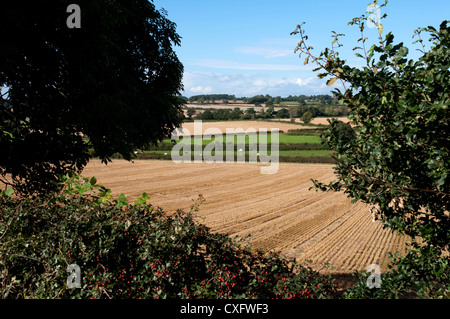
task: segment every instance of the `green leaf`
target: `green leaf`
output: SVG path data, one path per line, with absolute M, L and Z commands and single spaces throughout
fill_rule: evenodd
M 122 193 L 121 193 L 117 199 L 116 201 L 115 199 L 116 206 L 120 208 L 121 207 L 128 204 L 128 200 L 126 199 L 126 195 Z
M 407 47 L 401 47 L 398 51 L 394 57 L 394 60 L 396 60 L 400 59 L 404 57 L 408 54 L 409 51 Z
M 13 193 L 13 188 L 9 188 L 3 191 L 3 195 L 7 197 L 11 197 Z
M 90 180 L 90 185 L 93 186 L 97 183 L 97 181 L 95 177 L 92 177 Z

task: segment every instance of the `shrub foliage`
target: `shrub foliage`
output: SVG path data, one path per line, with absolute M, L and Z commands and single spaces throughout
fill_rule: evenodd
M 6 298 L 244 298 L 326 298 L 335 295 L 336 289 L 330 277 L 323 276 L 308 268 L 302 267 L 291 260 L 281 257 L 278 253 L 253 250 L 242 240 L 218 233 L 214 233 L 206 226 L 196 222 L 193 213 L 201 202 L 201 196 L 192 206 L 192 211 L 169 214 L 146 203 L 148 198 L 145 193 L 133 204 L 128 203 L 124 195 L 112 200 L 108 189 L 96 185 L 95 178 L 80 181 L 74 176 L 64 179 L 65 190 L 55 195 L 34 199 L 13 197 L 9 192 L 0 197 L 0 267 L 1 297 Z M 67 286 L 67 267 L 72 264 L 79 265 L 81 272 L 81 288 L 71 288 Z
M 448 296 L 448 274 L 450 233 L 450 185 L 448 179 L 450 167 L 449 156 L 449 122 L 448 107 L 450 103 L 450 28 L 447 21 L 443 21 L 437 29 L 431 26 L 414 31 L 422 55 L 415 61 L 407 58 L 409 50 L 403 43 L 395 43 L 393 33 L 384 34 L 381 22 L 385 15 L 376 20 L 378 41 L 370 46 L 365 27 L 371 17 L 363 15 L 348 22 L 358 27 L 361 35 L 354 50 L 364 66 L 352 67 L 338 53 L 340 34 L 333 32 L 333 41 L 331 49 L 327 48 L 317 56 L 312 53 L 312 47 L 306 44 L 307 38 L 302 24 L 292 33 L 302 36 L 297 50 L 306 56 L 305 64 L 311 62 L 316 63 L 319 78 L 329 77 L 327 84 L 331 86 L 338 81 L 342 84 L 343 91 L 337 88 L 333 91 L 340 101 L 346 104 L 351 111 L 350 118 L 355 134 L 349 138 L 343 135 L 337 121 L 332 121 L 322 140 L 334 150 L 336 179 L 327 184 L 314 180 L 316 189 L 327 191 L 343 191 L 355 201 L 360 201 L 373 207 L 372 213 L 387 227 L 402 234 L 407 234 L 413 238 L 411 249 L 405 258 L 398 258 L 393 262 L 397 267 L 392 274 L 393 285 L 418 291 L 419 295 L 430 295 L 424 289 L 435 284 L 447 287 L 442 294 L 437 292 L 437 297 Z M 422 38 L 422 33 L 427 33 L 431 44 L 428 49 Z M 372 7 L 377 7 L 379 2 L 375 0 Z M 427 268 L 424 263 L 435 262 Z M 378 7 L 386 7 L 387 1 Z

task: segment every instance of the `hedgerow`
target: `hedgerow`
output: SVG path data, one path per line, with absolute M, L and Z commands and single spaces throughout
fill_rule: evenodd
M 379 219 L 383 226 L 401 235 L 408 235 L 412 240 L 404 257 L 393 257 L 390 270 L 383 277 L 380 288 L 370 290 L 364 279 L 345 295 L 349 297 L 389 298 L 396 297 L 449 298 L 450 294 L 450 195 L 449 116 L 450 94 L 450 20 L 443 20 L 437 28 L 432 26 L 417 29 L 411 34 L 420 53 L 417 59 L 408 58 L 409 49 L 404 42 L 396 42 L 393 32 L 384 32 L 382 21 L 388 14 L 378 15 L 388 4 L 387 0 L 382 4 L 375 0 L 368 6 L 378 13 L 370 15 L 370 9 L 362 15 L 351 20 L 348 24 L 357 27 L 361 36 L 355 43 L 353 50 L 360 61 L 359 65 L 349 64 L 350 59 L 340 56 L 342 34 L 332 31 L 332 45 L 315 55 L 302 22 L 292 33 L 301 37 L 295 51 L 306 57 L 304 63 L 315 63 L 318 79 L 327 78 L 327 85 L 334 86 L 333 93 L 339 102 L 348 106 L 351 127 L 346 128 L 334 118 L 321 138 L 332 149 L 331 156 L 336 160 L 335 179 L 325 182 L 314 180 L 314 189 L 322 191 L 342 192 L 354 201 L 370 206 L 374 219 Z M 370 29 L 374 26 L 377 39 L 370 39 Z M 424 43 L 427 37 L 430 44 Z M 340 88 L 334 85 L 340 83 Z
M 145 193 L 133 204 L 129 203 L 123 195 L 111 200 L 110 190 L 97 185 L 95 178 L 89 179 L 71 175 L 60 182 L 63 191 L 35 198 L 12 197 L 10 190 L 0 195 L 0 292 L 2 298 L 117 298 L 122 299 L 157 298 L 331 298 L 337 293 L 333 280 L 276 253 L 252 249 L 244 240 L 213 232 L 206 226 L 197 222 L 194 213 L 202 201 L 202 197 L 192 204 L 192 211 L 169 214 L 147 203 L 148 197 Z M 73 288 L 67 268 L 75 263 L 80 269 L 80 288 Z

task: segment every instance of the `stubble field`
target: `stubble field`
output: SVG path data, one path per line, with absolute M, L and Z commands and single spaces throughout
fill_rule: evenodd
M 192 122 L 183 123 L 182 127 L 183 133 L 178 135 L 197 135 L 204 134 L 207 129 L 211 129 L 213 128 L 219 131 L 223 134 L 226 134 L 227 129 L 233 131 L 242 129 L 244 131 L 251 129 L 253 129 L 258 132 L 265 129 L 269 134 L 273 130 L 277 129 L 280 131 L 287 132 L 290 130 L 297 130 L 305 127 L 297 124 L 263 121 L 221 121 L 219 122 L 202 122 L 201 125 L 197 125 L 197 130 L 196 127 L 196 123 Z
M 371 264 L 378 264 L 384 272 L 388 261 L 387 252 L 403 251 L 407 238 L 393 234 L 387 229 L 383 229 L 380 222 L 372 222 L 368 207 L 362 204 L 352 204 L 345 194 L 317 192 L 309 189 L 312 185 L 311 178 L 326 182 L 333 179 L 333 170 L 331 165 L 301 164 L 280 164 L 277 174 L 263 175 L 260 171 L 262 164 L 256 163 L 177 163 L 170 161 L 137 160 L 132 163 L 122 160 L 115 160 L 106 166 L 97 160 L 92 160 L 82 172 L 85 177 L 95 176 L 100 184 L 110 188 L 115 196 L 124 193 L 131 202 L 143 192 L 147 192 L 153 205 L 161 207 L 170 213 L 178 209 L 189 210 L 192 201 L 202 194 L 206 200 L 195 214 L 198 221 L 207 225 L 214 231 L 227 233 L 231 236 L 251 236 L 248 240 L 253 247 L 276 250 L 303 263 L 310 261 L 310 266 L 325 273 L 342 273 L 347 274 L 364 270 Z

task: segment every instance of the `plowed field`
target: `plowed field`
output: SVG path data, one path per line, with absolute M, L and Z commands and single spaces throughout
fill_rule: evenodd
M 249 240 L 254 247 L 278 250 L 290 257 L 294 257 L 301 262 L 311 261 L 312 267 L 325 273 L 350 273 L 366 269 L 368 265 L 374 263 L 380 265 L 386 271 L 387 251 L 403 251 L 407 239 L 393 234 L 378 222 L 372 222 L 368 207 L 361 204 L 351 204 L 349 199 L 342 193 L 326 193 L 309 190 L 312 185 L 311 178 L 327 181 L 333 179 L 332 165 L 293 164 L 280 164 L 278 172 L 272 175 L 264 175 L 259 172 L 262 164 L 244 163 L 188 163 L 176 164 L 171 161 L 160 161 L 142 160 L 131 163 L 119 159 L 105 166 L 96 160 L 92 160 L 82 173 L 85 177 L 96 176 L 98 183 L 112 189 L 114 195 L 125 193 L 131 201 L 143 192 L 147 192 L 153 205 L 162 207 L 167 211 L 174 211 L 178 208 L 188 210 L 192 201 L 201 193 L 207 201 L 200 207 L 200 211 L 195 213 L 199 221 L 210 227 L 215 231 L 242 236 L 251 235 Z M 331 267 L 323 267 L 324 263 L 328 263 Z

